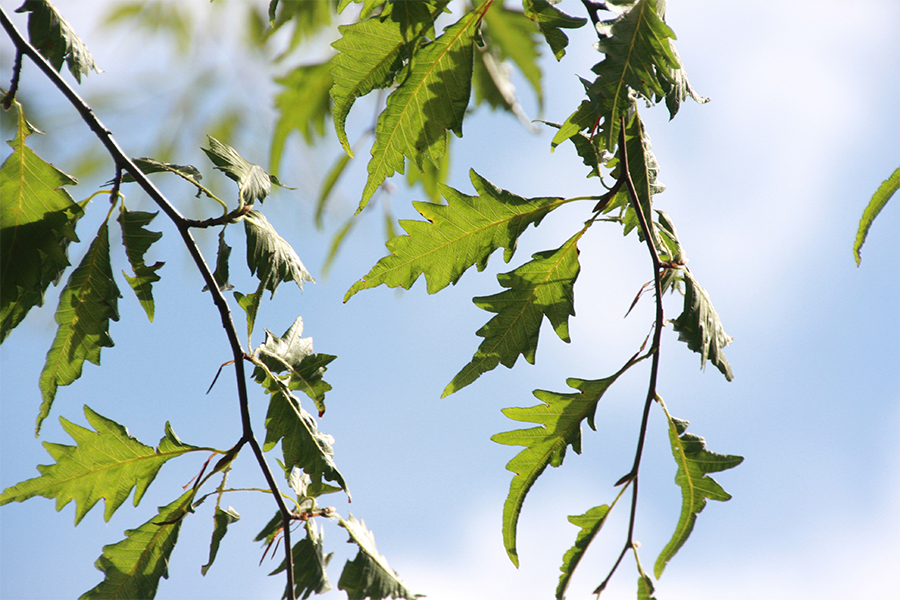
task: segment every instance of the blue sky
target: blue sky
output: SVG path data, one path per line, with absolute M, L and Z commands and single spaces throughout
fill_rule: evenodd
M 691 81 L 710 104 L 687 104 L 671 123 L 663 107 L 643 111 L 667 189 L 655 202 L 674 219 L 696 278 L 707 289 L 734 343 L 726 350 L 736 378 L 728 384 L 713 368 L 701 373 L 698 357 L 665 331 L 659 389 L 673 415 L 688 420 L 713 451 L 743 455 L 745 463 L 716 477 L 734 499 L 706 506 L 689 541 L 672 561 L 657 586 L 658 598 L 815 598 L 885 597 L 895 588 L 888 576 L 900 559 L 900 272 L 897 261 L 900 209 L 896 198 L 876 221 L 857 269 L 850 254 L 859 216 L 874 188 L 900 163 L 900 78 L 900 7 L 893 1 L 783 2 L 770 14 L 748 4 L 677 0 L 669 3 L 668 16 Z M 499 409 L 534 405 L 533 389 L 565 390 L 566 377 L 597 378 L 613 374 L 644 339 L 653 315 L 648 296 L 626 320 L 621 317 L 649 274 L 645 249 L 613 225 L 593 228 L 583 242 L 570 345 L 543 329 L 536 364 L 492 371 L 458 394 L 441 400 L 440 391 L 476 350 L 485 316 L 469 299 L 498 292 L 495 274 L 517 267 L 533 252 L 558 247 L 584 218 L 578 207 L 551 215 L 539 230 L 528 230 L 510 266 L 495 255 L 485 273 L 467 273 L 457 286 L 430 297 L 421 283 L 405 294 L 379 287 L 340 303 L 345 291 L 385 253 L 378 214 L 366 214 L 326 279 L 320 272 L 330 235 L 354 209 L 365 173 L 362 160 L 337 191 L 322 234 L 310 225 L 317 178 L 339 154 L 333 139 L 314 154 L 293 143 L 278 174 L 298 191 L 278 191 L 263 209 L 319 281 L 300 292 L 285 285 L 261 311 L 258 324 L 280 335 L 300 313 L 317 351 L 338 355 L 326 376 L 333 387 L 320 428 L 335 437 L 336 460 L 354 495 L 351 506 L 335 495 L 335 508 L 365 520 L 391 564 L 413 590 L 434 599 L 550 598 L 561 558 L 577 532 L 565 519 L 614 498 L 612 485 L 630 466 L 647 373 L 636 368 L 613 387 L 597 409 L 598 434 L 586 430 L 584 453 L 545 473 L 527 499 L 519 526 L 520 570 L 511 567 L 501 543 L 500 514 L 511 474 L 503 468 L 517 450 L 490 442 L 491 434 L 517 428 Z M 151 250 L 153 260 L 165 260 L 152 325 L 122 280 L 121 320 L 110 329 L 117 346 L 103 351 L 101 369 L 87 364 L 82 379 L 61 391 L 39 441 L 31 433 L 40 398 L 36 382 L 52 337 L 56 292 L 0 348 L 0 488 L 37 475 L 35 465 L 51 462 L 40 441 L 71 443 L 58 424 L 59 415 L 84 425 L 83 404 L 125 425 L 144 443 L 157 444 L 167 419 L 185 442 L 225 448 L 240 437 L 234 385 L 224 376 L 209 395 L 203 394 L 229 352 L 199 277 L 174 243 Z M 103 545 L 114 543 L 177 495 L 199 468 L 200 458 L 168 464 L 136 510 L 127 502 L 107 524 L 96 507 L 75 529 L 73 505 L 56 514 L 50 500 L 37 499 L 0 508 L 0 598 L 67 598 L 93 587 L 102 577 L 92 566 Z M 522 196 L 581 196 L 599 191 L 567 146 L 549 153 L 550 133 L 529 134 L 512 117 L 480 109 L 466 119 L 463 139 L 455 140 L 449 185 L 469 193 L 468 168 Z M 97 112 L 132 156 L 147 153 L 141 125 L 163 111 L 190 80 L 167 71 L 165 57 L 149 52 L 141 36 L 95 27 L 100 6 L 59 0 L 56 4 L 85 40 L 106 73 L 85 79 L 84 96 L 135 85 L 123 106 L 101 104 Z M 230 531 L 208 576 L 201 578 L 212 522 L 209 506 L 186 521 L 158 598 L 276 598 L 283 586 L 249 541 L 275 511 L 269 498 L 244 492 L 226 499 L 243 517 Z M 636 533 L 645 566 L 652 563 L 677 522 L 680 498 L 661 414 L 651 420 Z M 589 29 L 576 34 L 560 67 L 545 59 L 545 120 L 562 121 L 581 100 L 579 80 L 598 59 Z M 250 121 L 264 140 L 272 130 L 268 74 L 249 71 L 235 59 L 235 68 L 213 70 L 210 106 L 230 93 L 260 99 Z M 625 523 L 620 517 L 595 541 L 567 596 L 585 599 L 604 576 L 623 539 Z M 26 65 L 25 82 L 64 115 L 37 151 L 65 170 L 71 157 L 56 158 L 56 145 L 76 141 L 77 122 Z M 217 179 L 198 148 L 206 138 L 188 124 L 171 135 L 187 148 L 180 157 Z M 326 547 L 337 552 L 330 574 L 335 587 L 345 558 L 353 558 L 343 529 L 326 527 Z M 242 292 L 251 289 L 239 233 L 232 232 L 232 281 Z M 626 560 L 603 598 L 633 597 L 637 572 Z M 262 485 L 248 454 L 229 480 L 234 487 Z M 390 203 L 400 218 L 414 218 L 409 201 L 421 198 L 400 184 Z M 83 242 L 90 240 L 104 211 L 98 198 L 78 229 Z M 249 139 L 244 157 L 266 165 L 266 145 Z M 176 204 L 191 211 L 193 199 L 179 186 L 164 187 Z M 352 140 L 372 111 L 362 104 L 348 123 Z M 252 406 L 261 437 L 265 398 L 256 392 Z M 129 61 L 155 56 L 149 73 L 129 71 Z M 517 81 L 525 110 L 538 117 L 529 88 Z M 210 61 L 236 52 L 224 35 Z M 132 189 L 128 206 L 149 211 L 149 203 Z M 212 261 L 216 238 L 211 234 L 197 236 Z M 176 230 L 160 218 L 154 225 L 172 242 Z M 72 193 L 82 200 L 97 182 L 86 182 Z M 9 73 L 10 44 L 3 38 L 4 72 Z M 581 3 L 566 0 L 561 8 L 578 14 Z M 125 268 L 123 253 L 114 251 L 114 270 Z M 674 297 L 666 302 L 670 317 L 681 308 Z M 209 4 L 197 1 L 196 14 L 205 15 Z

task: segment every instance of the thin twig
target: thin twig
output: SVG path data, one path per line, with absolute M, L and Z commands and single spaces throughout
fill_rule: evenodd
M 137 183 L 175 224 L 187 249 L 203 278 L 217 308 L 234 356 L 235 371 L 242 425 L 242 441 L 250 444 L 281 513 L 284 529 L 288 598 L 294 600 L 294 578 L 290 537 L 291 514 L 277 490 L 278 486 L 252 430 L 243 358 L 245 354 L 238 337 L 228 305 L 217 284 L 211 271 L 190 232 L 191 222 L 187 221 L 122 150 L 109 131 L 77 93 L 27 40 L 21 35 L 4 10 L 0 6 L 0 22 L 19 52 L 28 56 L 67 99 L 106 148 L 116 166 L 118 180 L 121 170 L 128 172 Z
M 648 425 L 650 409 L 657 395 L 656 386 L 659 367 L 660 345 L 662 331 L 664 324 L 664 314 L 662 300 L 661 278 L 662 264 L 657 253 L 650 225 L 644 213 L 630 172 L 626 142 L 626 118 L 622 117 L 620 123 L 619 145 L 621 178 L 626 184 L 633 208 L 637 216 L 644 239 L 650 253 L 654 275 L 653 280 L 656 299 L 656 314 L 652 345 L 649 351 L 652 355 L 650 376 L 633 466 L 629 473 L 621 479 L 625 481 L 631 480 L 633 484 L 632 499 L 626 543 L 609 574 L 593 593 L 600 594 L 618 567 L 626 553 L 633 547 L 638 493 L 638 477 Z

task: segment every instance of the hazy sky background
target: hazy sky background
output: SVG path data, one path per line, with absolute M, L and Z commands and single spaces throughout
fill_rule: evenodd
M 858 269 L 850 252 L 860 215 L 873 191 L 900 163 L 900 4 L 892 0 L 758 3 L 672 0 L 667 13 L 691 82 L 710 104 L 687 103 L 671 123 L 664 107 L 642 110 L 667 189 L 655 202 L 674 219 L 695 276 L 709 292 L 733 344 L 725 350 L 736 377 L 731 384 L 665 331 L 659 389 L 673 415 L 687 420 L 713 451 L 745 456 L 743 465 L 715 477 L 734 499 L 709 503 L 656 587 L 659 600 L 888 597 L 897 588 L 891 576 L 900 560 L 900 356 L 900 202 L 896 198 L 875 222 Z M 494 255 L 485 273 L 468 272 L 456 286 L 429 297 L 422 282 L 403 295 L 383 287 L 362 292 L 343 305 L 343 293 L 385 253 L 378 209 L 364 215 L 327 279 L 320 274 L 330 237 L 355 208 L 364 179 L 367 148 L 359 152 L 318 232 L 310 224 L 318 179 L 341 153 L 328 126 L 329 142 L 313 154 L 293 138 L 278 175 L 298 191 L 277 190 L 262 209 L 319 280 L 301 293 L 288 283 L 260 310 L 254 344 L 261 343 L 263 326 L 279 335 L 301 314 L 317 351 L 339 356 L 325 376 L 333 386 L 319 428 L 335 437 L 335 459 L 353 494 L 353 504 L 336 495 L 322 500 L 363 519 L 408 587 L 432 600 L 547 599 L 556 589 L 559 562 L 578 532 L 565 518 L 614 499 L 614 484 L 630 467 L 649 365 L 633 369 L 613 386 L 598 406 L 596 434 L 585 428 L 584 453 L 545 473 L 528 496 L 519 524 L 520 570 L 513 569 L 503 549 L 499 519 L 511 476 L 503 467 L 520 449 L 494 444 L 489 436 L 525 426 L 502 417 L 501 407 L 536 405 L 532 389 L 567 392 L 566 377 L 596 379 L 614 373 L 641 344 L 653 318 L 649 295 L 626 320 L 621 318 L 650 272 L 645 248 L 612 225 L 596 225 L 583 240 L 570 345 L 543 328 L 536 364 L 492 371 L 464 390 L 441 401 L 441 391 L 479 346 L 474 332 L 490 318 L 470 298 L 499 291 L 495 275 L 518 267 L 534 252 L 559 247 L 585 220 L 584 205 L 556 212 L 538 230 L 528 229 L 511 264 Z M 156 319 L 151 325 L 121 277 L 120 321 L 110 328 L 116 347 L 102 350 L 102 368 L 86 364 L 82 379 L 60 390 L 39 441 L 32 434 L 39 404 L 38 377 L 54 333 L 56 288 L 0 348 L 0 489 L 38 475 L 35 466 L 52 462 L 40 442 L 72 443 L 57 423 L 60 415 L 84 426 L 83 404 L 118 422 L 145 444 L 157 445 L 167 420 L 187 444 L 228 448 L 240 437 L 236 395 L 228 369 L 209 395 L 203 394 L 229 353 L 217 316 L 172 227 L 162 216 L 151 226 L 165 235 L 148 257 L 167 262 L 156 290 Z M 234 144 L 247 159 L 265 165 L 273 122 L 271 75 L 285 73 L 289 63 L 264 72 L 242 57 L 234 19 L 198 0 L 191 5 L 210 45 L 185 73 L 166 49 L 137 31 L 97 26 L 108 2 L 56 2 L 106 72 L 86 78 L 80 90 L 130 155 L 146 155 L 161 123 L 176 148 L 173 162 L 195 164 L 227 194 L 234 185 L 212 169 L 202 152 L 205 119 L 229 104 L 246 107 L 249 126 Z M 37 499 L 0 508 L 0 598 L 72 598 L 103 579 L 92 566 L 103 545 L 115 543 L 181 493 L 206 458 L 194 455 L 167 464 L 136 510 L 128 500 L 107 524 L 99 505 L 74 529 L 74 505 L 54 513 L 52 500 Z M 500 187 L 524 196 L 582 196 L 600 192 L 567 144 L 550 153 L 551 131 L 530 134 L 511 116 L 480 108 L 466 118 L 463 139 L 454 139 L 449 185 L 471 194 L 470 167 Z M 257 566 L 260 554 L 251 540 L 276 510 L 268 496 L 236 492 L 222 501 L 240 512 L 205 579 L 213 502 L 186 520 L 158 598 L 278 598 L 284 579 L 266 576 L 281 560 Z M 645 457 L 636 535 L 649 570 L 677 523 L 680 500 L 662 413 L 654 409 Z M 533 95 L 521 77 L 516 84 L 528 115 L 562 122 L 583 96 L 579 81 L 599 59 L 589 27 L 571 35 L 569 53 L 559 66 L 545 53 L 545 110 L 539 116 Z M 26 61 L 22 93 L 56 118 L 37 123 L 49 136 L 29 141 L 43 158 L 70 172 L 81 157 L 62 148 L 87 140 L 76 116 Z M 585 558 L 566 597 L 587 598 L 609 569 L 624 540 L 626 510 L 621 506 Z M 325 549 L 336 552 L 329 575 L 335 588 L 345 560 L 355 554 L 342 529 L 326 523 Z M 243 234 L 230 228 L 232 284 L 245 293 L 256 288 L 244 267 Z M 106 212 L 100 196 L 77 227 L 83 244 L 70 249 L 76 265 Z M 634 597 L 637 574 L 628 556 L 602 598 Z M 185 187 L 159 180 L 177 207 L 191 215 L 217 209 L 197 202 Z M 248 450 L 228 481 L 233 487 L 265 485 Z M 177 98 L 193 85 L 205 89 L 204 105 L 178 119 Z M 424 198 L 401 184 L 390 203 L 398 218 L 415 218 L 408 201 Z M 347 125 L 352 141 L 367 126 L 373 107 L 362 100 Z M 109 167 L 70 192 L 80 201 L 113 175 Z M 265 396 L 251 389 L 258 438 L 264 437 Z M 1 81 L 8 82 L 12 46 L 3 35 Z M 153 209 L 136 189 L 125 190 L 130 209 Z M 197 235 L 210 262 L 214 260 L 215 232 Z M 124 252 L 113 245 L 114 272 L 126 268 Z M 668 298 L 667 316 L 678 316 L 681 299 Z M 581 3 L 565 0 L 560 8 L 582 16 Z M 244 2 L 231 1 L 227 13 L 241 12 Z M 8 14 L 21 3 L 1 1 Z

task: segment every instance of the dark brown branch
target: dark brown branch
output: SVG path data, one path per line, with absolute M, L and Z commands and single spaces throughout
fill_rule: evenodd
M 3 110 L 8 110 L 16 96 L 19 84 L 22 64 L 22 54 L 21 50 L 17 49 L 13 66 L 13 73 L 8 91 L 4 96 L 1 103 Z
M 129 173 L 137 183 L 175 224 L 189 253 L 202 276 L 217 308 L 233 353 L 237 387 L 242 424 L 242 440 L 238 443 L 249 442 L 280 511 L 284 528 L 286 570 L 289 599 L 294 599 L 294 579 L 290 538 L 291 514 L 279 492 L 277 483 L 254 436 L 250 416 L 243 357 L 244 353 L 227 303 L 211 271 L 190 232 L 191 221 L 185 219 L 124 152 L 107 129 L 77 93 L 28 41 L 23 37 L 9 18 L 4 9 L 0 6 L 0 22 L 17 49 L 17 54 L 27 55 L 67 99 L 105 147 L 115 163 L 117 180 L 123 170 Z
M 633 548 L 638 492 L 638 477 L 647 430 L 651 406 L 657 395 L 656 387 L 659 368 L 659 353 L 662 330 L 664 325 L 664 317 L 661 280 L 663 266 L 659 258 L 654 242 L 655 238 L 643 209 L 631 176 L 626 141 L 626 118 L 622 117 L 620 123 L 619 149 L 621 176 L 627 187 L 632 206 L 637 216 L 644 239 L 651 257 L 653 268 L 653 281 L 656 300 L 655 324 L 652 344 L 649 351 L 652 355 L 651 368 L 647 394 L 644 405 L 638 441 L 632 470 L 619 481 L 629 481 L 633 484 L 632 499 L 626 543 L 610 572 L 594 593 L 599 594 L 605 587 L 628 551 Z

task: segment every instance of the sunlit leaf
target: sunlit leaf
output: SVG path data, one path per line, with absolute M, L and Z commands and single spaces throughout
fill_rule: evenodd
M 323 378 L 328 364 L 337 357 L 330 355 L 313 353 L 313 341 L 311 337 L 302 338 L 303 324 L 302 317 L 298 317 L 281 338 L 266 330 L 265 342 L 256 350 L 256 355 L 268 368 L 271 373 L 276 374 L 287 373 L 289 377 L 289 389 L 303 391 L 314 401 L 321 415 L 325 412 L 324 395 L 332 388 Z M 259 373 L 259 378 L 264 375 Z
M 727 335 L 706 290 L 699 285 L 689 270 L 684 269 L 683 277 L 685 292 L 683 312 L 672 322 L 673 328 L 679 335 L 679 340 L 687 343 L 689 349 L 700 354 L 701 367 L 705 367 L 707 360 L 711 361 L 729 382 L 733 380 L 733 372 L 722 350 L 734 339 Z
M 168 577 L 168 562 L 177 540 L 183 518 L 190 512 L 191 503 L 196 492 L 191 488 L 171 504 L 159 508 L 158 514 L 136 529 L 125 531 L 126 538 L 115 544 L 104 546 L 102 554 L 95 563 L 96 568 L 105 574 L 104 581 L 81 596 L 79 600 L 102 600 L 142 598 L 154 598 L 160 579 Z
M 481 308 L 498 314 L 476 333 L 484 339 L 470 362 L 453 379 L 443 392 L 443 398 L 470 384 L 482 374 L 501 364 L 510 369 L 521 354 L 529 363 L 534 364 L 540 328 L 545 317 L 549 320 L 559 338 L 568 343 L 568 317 L 575 314 L 573 288 L 580 269 L 576 244 L 584 231 L 580 231 L 557 250 L 540 252 L 533 255 L 532 260 L 511 272 L 498 275 L 498 280 L 506 291 L 486 297 L 477 297 L 472 300 Z
M 17 136 L 9 143 L 13 150 L 0 167 L 0 239 L 0 343 L 22 321 L 33 306 L 42 306 L 46 290 L 51 282 L 57 283 L 68 266 L 68 244 L 78 240 L 73 227 L 84 211 L 61 186 L 77 184 L 76 180 L 44 161 L 25 145 L 25 139 L 31 132 L 20 105 L 15 103 L 17 114 Z
M 428 293 L 434 293 L 457 281 L 468 268 L 476 264 L 480 271 L 485 268 L 491 254 L 498 248 L 504 248 L 504 259 L 508 262 L 514 254 L 518 238 L 531 223 L 537 225 L 547 213 L 566 202 L 563 198 L 540 198 L 526 199 L 499 188 L 473 171 L 469 174 L 478 196 L 469 196 L 443 185 L 442 191 L 449 204 L 443 205 L 421 202 L 414 202 L 415 209 L 428 221 L 405 220 L 400 222 L 407 234 L 389 240 L 387 246 L 391 254 L 381 259 L 364 278 L 352 286 L 345 296 L 345 301 L 358 291 L 384 284 L 390 287 L 409 289 L 421 274 L 425 275 Z
M 407 600 L 414 600 L 422 596 L 409 592 L 395 571 L 390 568 L 385 557 L 377 551 L 373 534 L 365 526 L 364 522 L 356 520 L 352 514 L 346 519 L 341 519 L 340 525 L 346 529 L 350 536 L 349 541 L 358 545 L 359 551 L 353 561 L 347 561 L 338 583 L 338 589 L 345 591 L 349 600 L 363 600 L 367 598 L 379 599 L 388 598 L 403 598 Z
M 853 249 L 856 262 L 859 267 L 861 260 L 860 251 L 865 241 L 872 223 L 890 199 L 900 188 L 900 167 L 892 173 L 890 177 L 883 182 L 872 197 L 862 216 Z
M 527 408 L 507 408 L 502 411 L 511 420 L 529 423 L 537 423 L 538 427 L 495 434 L 491 439 L 496 443 L 526 447 L 505 466 L 514 475 L 503 511 L 503 538 L 508 555 L 512 562 L 518 566 L 518 557 L 516 543 L 517 522 L 526 496 L 535 482 L 548 465 L 555 467 L 561 466 L 569 445 L 577 453 L 581 454 L 582 446 L 581 424 L 586 418 L 592 429 L 597 404 L 602 396 L 617 378 L 637 361 L 633 358 L 620 371 L 608 378 L 596 380 L 567 379 L 567 384 L 579 392 L 566 394 L 536 389 L 534 395 L 544 403 Z
M 257 211 L 251 211 L 243 218 L 247 240 L 247 261 L 251 274 L 255 274 L 265 289 L 269 290 L 273 296 L 280 282 L 294 281 L 302 291 L 303 282 L 315 282 L 292 247 L 278 234 L 263 214 Z
M 372 157 L 368 164 L 369 175 L 359 207 L 360 211 L 387 177 L 404 170 L 404 156 L 420 167 L 427 161 L 437 165 L 446 151 L 448 129 L 461 138 L 463 117 L 469 102 L 473 63 L 474 39 L 479 24 L 493 0 L 484 0 L 479 6 L 465 15 L 433 42 L 421 48 L 402 83 L 389 97 L 376 127 L 376 139 L 371 151 Z
M 164 262 L 157 262 L 152 265 L 146 265 L 144 255 L 151 245 L 162 237 L 162 233 L 151 231 L 145 228 L 155 217 L 157 213 L 136 212 L 128 211 L 123 204 L 118 220 L 122 227 L 123 240 L 128 258 L 134 273 L 133 277 L 123 273 L 136 295 L 151 322 L 154 316 L 154 302 L 152 294 L 152 285 L 161 279 L 156 272 L 163 266 Z
M 705 508 L 707 500 L 727 501 L 732 497 L 715 481 L 708 474 L 730 469 L 738 465 L 743 461 L 743 457 L 713 453 L 707 450 L 704 438 L 691 433 L 686 433 L 689 422 L 672 417 L 665 409 L 669 424 L 669 438 L 673 455 L 678 466 L 675 481 L 682 491 L 682 507 L 677 526 L 673 536 L 659 555 L 654 568 L 656 579 L 660 577 L 667 564 L 690 536 L 698 514 Z
M 134 489 L 134 505 L 137 506 L 164 463 L 185 453 L 211 449 L 192 446 L 181 442 L 167 422 L 164 435 L 156 449 L 143 444 L 131 436 L 125 427 L 102 416 L 85 406 L 84 411 L 87 419 L 94 431 L 72 423 L 64 418 L 59 418 L 63 428 L 76 442 L 75 446 L 44 442 L 44 447 L 56 462 L 51 465 L 38 465 L 40 477 L 27 480 L 5 490 L 0 497 L 0 505 L 22 501 L 39 496 L 56 500 L 56 511 L 62 510 L 70 501 L 75 501 L 75 524 L 77 525 L 99 500 L 105 499 L 104 519 L 108 521 Z
M 121 296 L 112 276 L 109 252 L 108 223 L 104 222 L 78 267 L 74 270 L 60 296 L 55 318 L 59 327 L 40 376 L 39 385 L 42 395 L 42 401 L 36 425 L 37 434 L 43 421 L 48 416 L 59 386 L 69 385 L 81 376 L 84 360 L 99 366 L 101 348 L 115 345 L 109 334 L 109 320 L 119 320 L 117 301 Z
M 238 184 L 241 205 L 251 205 L 258 199 L 261 203 L 271 192 L 272 184 L 281 185 L 259 165 L 250 163 L 243 158 L 230 146 L 219 141 L 211 136 L 207 136 L 210 148 L 201 148 L 217 168 Z
M 65 61 L 69 70 L 80 84 L 82 74 L 87 75 L 90 71 L 101 72 L 87 48 L 68 23 L 48 0 L 26 0 L 22 6 L 15 11 L 19 13 L 29 13 L 28 22 L 29 41 L 58 72 Z

